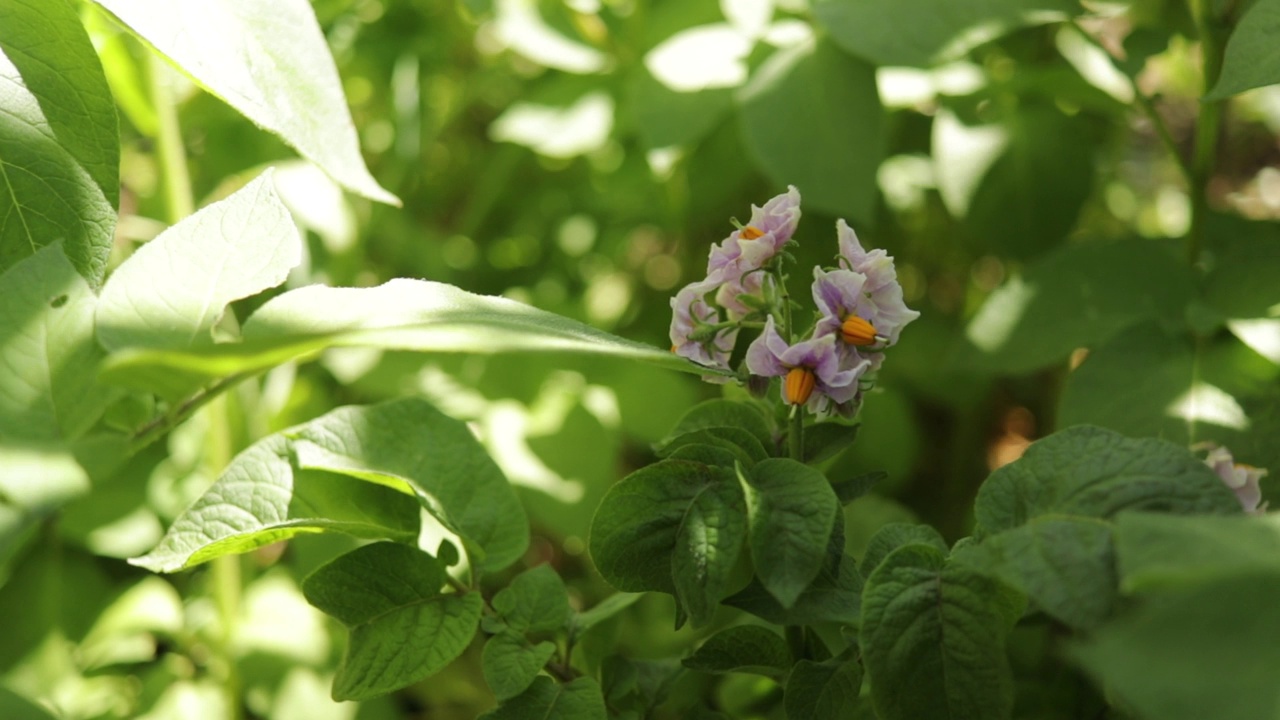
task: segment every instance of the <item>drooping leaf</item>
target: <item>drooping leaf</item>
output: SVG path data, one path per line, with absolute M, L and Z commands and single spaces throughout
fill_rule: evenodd
M 1157 593 L 1124 616 L 1097 631 L 1073 653 L 1115 700 L 1141 717 L 1165 720 L 1190 720 L 1208 717 L 1224 720 L 1249 720 L 1273 716 L 1280 700 L 1280 645 L 1272 640 L 1280 634 L 1280 613 L 1275 612 L 1275 598 L 1280 595 L 1280 574 L 1273 571 L 1209 578 L 1205 581 Z
M 1079 13 L 1079 6 L 1070 0 L 975 0 L 959 3 L 942 0 L 909 0 L 887 4 L 870 3 L 857 0 L 819 0 L 815 5 L 815 17 L 842 47 L 879 65 L 927 66 L 962 54 L 973 47 L 997 37 L 1014 27 L 1032 22 L 1059 19 L 1066 13 Z
M 1024 373 L 1056 363 L 1064 363 L 1076 348 L 1096 346 L 1142 320 L 1180 321 L 1194 293 L 1194 277 L 1187 266 L 1153 241 L 1131 241 L 1104 245 L 1070 245 L 1048 255 L 1031 266 L 1024 275 L 1013 277 L 989 296 L 968 327 L 965 334 L 983 354 L 982 364 L 1000 372 Z
M 1092 518 L 1043 515 L 1031 519 L 1026 524 L 997 534 L 956 552 L 955 560 L 973 565 L 980 570 L 992 573 L 1033 600 L 1038 607 L 1052 617 L 1076 629 L 1091 630 L 1110 617 L 1117 601 L 1116 563 L 1110 523 Z
M 791 657 L 785 640 L 775 632 L 759 625 L 741 625 L 725 629 L 708 638 L 696 651 L 682 661 L 685 667 L 709 673 L 750 673 L 780 679 L 785 675 L 791 664 Z
M 818 470 L 789 459 L 773 458 L 759 463 L 745 474 L 750 522 L 750 548 L 757 575 L 764 586 L 785 607 L 791 607 L 819 573 L 825 560 L 828 541 L 835 527 L 840 504 L 826 478 Z
M 215 3 L 171 3 L 164 0 L 96 0 L 124 24 L 209 90 L 261 127 L 278 136 L 351 191 L 380 202 L 399 205 L 399 200 L 373 180 L 361 156 L 359 144 L 332 56 L 310 4 L 304 0 L 285 0 L 264 4 L 250 0 L 225 0 Z
M 885 150 L 883 113 L 876 85 L 874 67 L 847 54 L 824 37 L 777 51 L 753 76 L 737 97 L 745 142 L 761 169 L 779 185 L 795 184 L 802 192 L 806 203 L 832 214 L 869 221 L 877 196 L 876 172 Z
M 300 471 L 291 464 L 289 442 L 281 433 L 263 439 L 236 456 L 216 482 L 175 521 L 159 544 L 147 554 L 129 562 L 156 572 L 175 572 L 228 554 L 241 553 L 305 532 L 336 531 L 367 538 L 389 538 L 409 542 L 415 540 L 419 530 L 418 503 L 392 489 L 323 472 Z
M 1220 100 L 1249 89 L 1280 83 L 1280 50 L 1274 41 L 1276 32 L 1280 30 L 1280 3 L 1275 0 L 1259 0 L 1252 4 L 1240 19 L 1227 42 L 1221 73 L 1215 85 L 1206 97 L 1206 101 Z
M 700 568 L 697 579 L 684 578 L 685 592 L 708 598 L 715 587 L 726 588 L 744 540 L 741 520 L 730 520 L 730 513 L 744 513 L 742 495 L 735 477 L 723 469 L 691 461 L 667 459 L 636 471 L 611 488 L 593 517 L 589 544 L 593 560 L 602 576 L 617 589 L 633 592 L 657 591 L 678 593 L 673 573 L 676 553 L 690 556 L 680 561 L 682 570 Z
M 341 621 L 351 631 L 347 648 L 336 675 L 332 693 L 335 700 L 363 700 L 383 695 L 437 673 L 462 653 L 470 643 L 476 631 L 483 603 L 478 593 L 443 594 L 439 591 L 446 581 L 445 569 L 429 555 L 412 547 L 391 543 L 377 543 L 359 548 L 321 567 L 303 582 L 303 591 L 309 603 Z
M 183 349 L 213 345 L 210 331 L 230 302 L 278 285 L 301 259 L 301 240 L 288 212 L 276 196 L 269 171 L 229 197 L 200 210 L 140 248 L 111 275 L 102 292 L 96 313 L 98 340 L 109 350 L 128 348 Z
M 517 575 L 507 587 L 495 594 L 491 602 L 494 609 L 511 628 L 524 632 L 555 631 L 563 628 L 570 615 L 568 594 L 562 579 L 549 565 L 544 564 Z
M 71 441 L 87 431 L 100 417 L 117 391 L 96 384 L 96 368 L 104 356 L 94 337 L 94 310 L 97 300 L 88 284 L 63 254 L 60 244 L 48 245 L 0 275 L 0 440 L 23 441 Z
M 519 695 L 525 691 L 557 650 L 555 644 L 549 641 L 532 644 L 517 632 L 506 630 L 492 637 L 486 642 L 482 655 L 482 669 L 486 682 L 500 702 Z
M 61 241 L 67 258 L 88 284 L 97 289 L 103 280 L 113 237 L 119 193 L 119 137 L 114 105 L 102 68 L 81 22 L 76 5 L 68 0 L 11 0 L 0 5 L 0 84 L 5 85 L 4 110 L 0 119 L 0 273 L 49 244 Z
M 179 397 L 214 380 L 236 373 L 251 373 L 331 347 L 355 346 L 437 353 L 470 353 L 557 352 L 615 357 L 651 363 L 674 370 L 704 374 L 713 372 L 665 351 L 612 335 L 584 324 L 507 299 L 476 295 L 444 283 L 399 279 L 374 288 L 335 288 L 313 286 L 291 291 L 267 302 L 243 324 L 243 342 L 222 344 L 196 352 L 142 350 L 113 354 L 103 370 L 108 381 Z
M 499 707 L 479 717 L 484 720 L 605 720 L 607 716 L 604 702 L 599 684 L 593 678 L 581 677 L 563 685 L 558 684 L 549 677 L 542 676 L 535 679 L 528 689 L 519 695 L 504 702 Z
M 1020 459 L 993 472 L 980 489 L 975 504 L 975 514 L 981 530 L 990 534 L 1018 527 L 1036 517 L 1051 514 L 1107 519 L 1124 510 L 1155 510 L 1178 513 L 1239 513 L 1239 504 L 1225 485 L 1207 466 L 1184 449 L 1161 439 L 1131 439 L 1108 429 L 1076 425 L 1033 443 Z
M 487 571 L 502 569 L 521 557 L 528 544 L 528 519 L 511 485 L 464 423 L 444 415 L 423 399 L 410 397 L 374 405 L 339 408 L 306 424 L 285 431 L 299 467 L 344 474 L 392 487 L 417 495 L 437 518 L 461 537 L 473 555 L 473 564 Z
M 866 671 L 871 680 L 872 698 L 877 715 L 885 720 L 907 720 L 913 718 L 967 718 L 975 720 L 1008 718 L 1013 707 L 1013 681 L 1004 646 L 1004 638 L 1020 614 L 1021 597 L 998 582 L 961 564 L 948 563 L 942 550 L 914 543 L 895 550 L 871 575 L 863 591 L 862 624 L 859 635 Z
M 788 720 L 839 720 L 850 717 L 850 713 L 859 699 L 863 673 L 862 665 L 855 659 L 840 656 L 821 662 L 801 659 L 792 669 L 787 679 L 784 695 L 784 705 Z

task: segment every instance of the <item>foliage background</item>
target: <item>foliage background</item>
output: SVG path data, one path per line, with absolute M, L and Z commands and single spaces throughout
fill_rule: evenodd
M 81 8 L 120 111 L 122 185 L 113 266 L 168 224 L 167 170 L 157 152 L 157 76 L 176 97 L 192 191 L 200 205 L 229 195 L 268 165 L 306 237 L 304 262 L 285 283 L 370 286 L 395 277 L 425 278 L 526 302 L 651 345 L 665 347 L 671 293 L 700 274 L 705 253 L 756 203 L 795 183 L 806 199 L 797 252 L 801 267 L 829 260 L 835 218 L 849 218 L 865 241 L 895 255 L 909 305 L 923 313 L 892 353 L 853 450 L 835 460 L 833 474 L 889 473 L 876 492 L 846 508 L 847 549 L 860 558 L 872 533 L 888 521 L 925 521 L 953 542 L 971 529 L 973 498 L 989 471 L 1015 458 L 1031 440 L 1080 421 L 1187 444 L 1208 440 L 1229 444 L 1242 462 L 1278 468 L 1275 320 L 1280 174 L 1275 167 L 1280 91 L 1262 87 L 1231 101 L 1209 169 L 1200 169 L 1195 131 L 1202 90 L 1195 16 L 1180 2 L 1153 0 L 1093 5 L 1075 21 L 1008 22 L 985 36 L 972 28 L 1034 9 L 1082 14 L 1073 2 L 992 2 L 972 17 L 938 3 L 766 2 L 534 0 L 317 0 L 313 6 L 333 53 L 371 173 L 404 203 L 400 209 L 345 194 L 286 145 L 161 63 L 93 5 Z M 388 699 L 339 706 L 327 697 L 343 633 L 302 599 L 297 581 L 355 541 L 320 535 L 262 549 L 244 558 L 236 629 L 217 628 L 208 571 L 158 578 L 120 562 L 150 549 L 166 525 L 209 484 L 209 420 L 199 414 L 54 515 L 16 524 L 4 538 L 0 616 L 12 619 L 0 647 L 6 706 L 28 708 L 20 696 L 53 698 L 63 717 L 223 717 L 221 679 L 234 673 L 251 715 L 275 718 L 471 717 L 494 704 L 481 678 L 478 645 L 441 675 Z M 436 357 L 350 349 L 328 351 L 315 363 L 285 365 L 232 391 L 228 450 L 343 405 L 420 393 L 475 429 L 519 491 L 532 520 L 534 541 L 524 564 L 549 563 L 569 581 L 573 603 L 587 608 L 611 593 L 584 555 L 591 514 L 613 481 L 653 459 L 652 448 L 689 406 L 722 390 L 659 368 L 554 356 Z M 694 631 L 671 631 L 669 598 L 645 597 L 601 642 L 639 659 L 677 656 Z M 676 696 L 712 692 L 724 711 L 745 718 L 770 690 L 755 679 L 686 677 Z M 654 76 L 655 52 L 706 25 L 695 55 L 662 80 L 705 89 L 677 93 Z M 224 668 L 216 636 L 223 631 L 239 670 Z M 896 40 L 919 16 L 940 17 L 936 38 L 927 23 Z M 236 304 L 242 319 L 262 297 Z

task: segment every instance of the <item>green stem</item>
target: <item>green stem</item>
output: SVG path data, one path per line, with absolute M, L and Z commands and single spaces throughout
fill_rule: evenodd
M 790 426 L 788 435 L 789 457 L 798 462 L 804 463 L 804 413 L 801 405 L 793 405 L 790 418 Z
M 157 53 L 151 53 L 149 71 L 152 97 L 158 124 L 156 142 L 169 223 L 176 223 L 194 212 L 194 203 L 183 140 L 171 84 L 173 71 Z
M 223 392 L 250 375 L 246 373 L 237 373 L 222 379 L 199 391 L 182 401 L 171 410 L 163 415 L 155 417 L 135 430 L 130 438 L 130 455 L 134 455 L 167 433 L 206 404 L 216 398 Z
M 1207 191 L 1216 160 L 1217 143 L 1223 108 L 1222 100 L 1201 100 L 1195 135 L 1195 142 L 1190 172 L 1191 220 L 1187 249 L 1189 263 L 1195 265 L 1199 260 L 1200 253 L 1204 245 L 1205 225 L 1209 208 Z M 1223 55 L 1223 35 L 1217 21 L 1213 16 L 1207 0 L 1190 0 L 1190 6 L 1201 44 L 1203 75 L 1203 92 L 1207 93 L 1217 82 L 1221 70 Z
M 220 635 L 216 640 L 218 656 L 223 666 L 222 684 L 228 710 L 227 720 L 240 720 L 243 716 L 240 698 L 241 682 L 237 666 L 234 648 L 235 627 L 238 619 L 242 587 L 240 556 L 234 554 L 218 557 L 212 561 L 212 593 L 220 620 Z M 227 396 L 223 394 L 213 398 L 205 409 L 210 425 L 206 443 L 205 462 L 213 477 L 217 477 L 230 463 L 233 453 L 233 443 Z

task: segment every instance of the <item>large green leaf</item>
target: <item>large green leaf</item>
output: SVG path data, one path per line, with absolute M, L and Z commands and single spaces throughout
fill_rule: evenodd
M 932 546 L 944 552 L 948 550 L 946 541 L 936 529 L 929 525 L 893 522 L 881 526 L 870 539 L 860 564 L 860 569 L 864 577 L 869 577 L 890 553 L 902 546 L 916 544 Z
M 1130 593 L 1169 586 L 1211 582 L 1221 577 L 1254 573 L 1280 574 L 1280 516 L 1270 514 L 1263 517 L 1172 516 L 1147 513 L 1123 513 L 1116 519 L 1115 536 L 1122 591 Z
M 351 630 L 348 645 L 335 677 L 332 694 L 335 700 L 363 700 L 383 695 L 421 680 L 444 668 L 465 650 L 476 633 L 484 601 L 478 593 L 444 594 L 440 592 L 447 578 L 444 568 L 431 556 L 412 547 L 391 543 L 376 543 L 353 550 L 319 569 L 303 582 L 303 592 L 310 603 L 340 621 Z
M 1064 363 L 1075 348 L 1096 346 L 1137 322 L 1146 319 L 1179 322 L 1194 292 L 1194 277 L 1188 267 L 1152 241 L 1133 241 L 1102 245 L 1069 245 L 1034 263 L 1024 275 L 1013 277 L 989 296 L 966 330 L 967 337 L 984 353 L 983 365 L 1005 373 L 1024 373 L 1055 363 Z
M 0 4 L 0 85 L 6 86 L 0 118 L 0 256 L 0 272 L 43 247 L 60 240 L 73 266 L 92 287 L 102 284 L 113 237 L 119 193 L 119 138 L 114 105 L 98 58 L 81 23 L 76 5 L 68 0 L 11 0 Z
M 1205 100 L 1219 100 L 1253 88 L 1280 83 L 1280 48 L 1275 41 L 1276 35 L 1280 30 L 1280 0 L 1257 0 L 1240 19 L 1229 39 L 1225 51 L 1222 70 L 1217 82 Z
M 519 631 L 546 632 L 561 630 L 569 620 L 571 612 L 567 590 L 562 579 L 549 565 L 544 564 L 517 575 L 506 587 L 493 596 L 492 607 L 509 627 Z
M 224 554 L 241 553 L 306 532 L 336 531 L 367 538 L 389 538 L 409 542 L 416 540 L 419 529 L 418 503 L 388 488 L 322 472 L 297 470 L 291 463 L 289 442 L 282 434 L 274 434 L 256 443 L 235 457 L 217 481 L 173 523 L 164 537 L 151 552 L 130 562 L 156 572 L 173 572 L 208 561 Z
M 774 631 L 758 625 L 741 625 L 725 629 L 708 638 L 694 653 L 682 661 L 685 667 L 709 673 L 748 673 L 759 674 L 779 680 L 787 673 L 791 664 L 791 654 L 784 639 Z
M 738 95 L 740 116 L 746 144 L 762 170 L 778 185 L 795 184 L 802 192 L 806 203 L 830 213 L 869 222 L 877 197 L 876 171 L 885 151 L 883 116 L 873 66 L 849 56 L 825 38 L 777 51 L 756 73 Z
M 651 363 L 674 370 L 705 374 L 723 374 L 697 365 L 664 350 L 630 341 L 555 314 L 507 299 L 473 294 L 443 283 L 400 279 L 372 288 L 336 288 L 313 286 L 291 291 L 267 302 L 243 324 L 243 342 L 222 344 L 196 352 L 137 350 L 112 354 L 105 367 L 103 376 L 110 381 L 171 396 L 182 396 L 214 380 L 237 373 L 254 372 L 334 346 L 361 346 L 435 353 L 468 353 L 557 352 L 617 357 Z
M 1068 376 L 1059 409 L 1058 425 L 1089 423 L 1104 426 L 1132 436 L 1155 436 L 1188 445 L 1208 441 L 1229 447 L 1237 461 L 1261 467 L 1280 467 L 1280 445 L 1273 441 L 1280 431 L 1280 367 L 1228 335 L 1197 340 L 1150 325 L 1132 327 L 1090 353 L 1084 363 Z
M 399 205 L 399 199 L 378 185 L 365 166 L 335 64 L 311 6 L 306 0 L 280 0 L 269 3 L 245 0 L 175 4 L 166 0 L 95 0 L 152 46 L 168 57 L 203 86 L 257 124 L 280 137 L 349 190 L 381 202 Z
M 1003 720 L 1009 717 L 1013 704 L 1013 683 L 1003 639 L 1021 613 L 1021 598 L 997 581 L 960 564 L 948 563 L 945 554 L 932 546 L 913 544 L 896 549 L 872 574 L 863 590 L 863 620 L 859 638 L 865 667 L 872 684 L 872 698 L 877 715 L 885 720 L 911 720 L 922 718 L 981 720 Z
M 1280 612 L 1276 612 L 1276 598 L 1280 596 L 1280 575 L 1273 570 L 1265 573 L 1249 573 L 1228 577 L 1208 578 L 1203 582 L 1151 595 L 1133 611 L 1095 633 L 1075 653 L 1118 705 L 1132 710 L 1137 717 L 1164 720 L 1252 720 L 1276 717 L 1276 708 L 1280 706 L 1280 642 Z
M 200 210 L 140 248 L 113 273 L 104 286 L 97 313 L 98 340 L 111 351 L 133 347 L 175 349 L 209 346 L 214 342 L 210 332 L 229 303 L 280 284 L 301 258 L 301 240 L 289 213 L 277 197 L 268 171 L 228 198 Z
M 473 556 L 471 561 L 484 571 L 504 568 L 522 556 L 528 544 L 528 521 L 515 492 L 502 473 L 464 423 L 444 415 L 420 398 L 410 397 L 369 406 L 342 407 L 310 422 L 283 432 L 300 467 L 344 474 L 393 487 L 419 496 L 434 515 L 462 538 Z
M 1212 470 L 1186 450 L 1164 440 L 1128 438 L 1113 431 L 1088 425 L 1065 429 L 1032 444 L 1020 459 L 994 471 L 980 489 L 975 504 L 975 515 L 981 531 L 991 534 L 1018 527 L 1036 517 L 1052 514 L 1108 519 L 1123 510 L 1154 510 L 1179 513 L 1239 513 L 1239 505 L 1233 494 Z
M 750 546 L 756 573 L 764 586 L 785 607 L 791 607 L 820 572 L 825 560 L 828 541 L 835 527 L 841 504 L 822 472 L 790 459 L 774 458 L 759 463 L 745 474 L 750 521 Z
M 527 689 L 556 651 L 556 645 L 548 640 L 534 644 L 515 631 L 505 629 L 487 641 L 482 652 L 482 669 L 486 682 L 498 700 L 502 701 L 519 695 Z
M 1080 12 L 1078 4 L 1072 0 L 968 0 L 961 2 L 946 0 L 898 0 L 892 3 L 879 3 L 866 0 L 819 0 L 815 4 L 815 16 L 837 42 L 848 51 L 881 65 L 927 66 L 956 56 L 1017 26 L 1035 21 L 1057 19 L 1064 13 Z
M 96 369 L 104 355 L 94 339 L 94 310 L 97 300 L 89 285 L 63 254 L 61 244 L 47 245 L 0 275 L 0 440 L 50 441 L 74 439 L 89 429 L 102 414 L 115 392 L 96 383 Z
M 607 720 L 606 708 L 599 684 L 593 678 L 581 677 L 561 685 L 545 675 L 535 679 L 528 689 L 521 694 L 504 702 L 497 708 L 480 716 L 480 720 Z
M 823 662 L 801 660 L 793 667 L 787 680 L 784 695 L 784 705 L 788 720 L 841 720 L 851 717 L 850 713 L 859 699 L 864 669 L 859 661 L 841 655 Z

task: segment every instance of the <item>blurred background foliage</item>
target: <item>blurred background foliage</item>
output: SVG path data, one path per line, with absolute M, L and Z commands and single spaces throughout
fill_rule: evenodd
M 853 449 L 832 461 L 831 474 L 887 470 L 889 479 L 846 510 L 847 545 L 856 557 L 880 524 L 905 520 L 928 521 L 952 541 L 970 529 L 972 497 L 990 470 L 1015 458 L 1030 441 L 1072 422 L 1095 422 L 1132 434 L 1231 443 L 1239 461 L 1280 468 L 1280 451 L 1261 429 L 1275 426 L 1276 341 L 1263 322 L 1273 303 L 1280 194 L 1280 87 L 1257 89 L 1232 100 L 1207 193 L 1210 220 L 1200 263 L 1185 261 L 1193 204 L 1185 172 L 1202 88 L 1191 18 L 1177 0 L 1093 2 L 1008 0 L 981 3 L 725 0 L 315 0 L 314 7 L 332 49 L 371 172 L 405 203 L 401 210 L 347 195 L 283 144 L 165 66 L 90 6 L 84 12 L 122 116 L 122 207 L 115 262 L 166 226 L 151 83 L 169 82 L 177 93 L 193 189 L 201 204 L 225 196 L 269 165 L 277 165 L 279 190 L 306 234 L 307 258 L 287 284 L 367 285 L 402 276 L 445 281 L 475 292 L 505 295 L 653 345 L 666 346 L 670 295 L 702 274 L 706 253 L 758 204 L 794 183 L 805 197 L 796 253 L 801 267 L 832 261 L 836 217 L 848 218 L 868 246 L 884 247 L 896 258 L 909 305 L 923 313 L 891 353 Z M 478 645 L 445 673 L 393 697 L 356 706 L 327 700 L 342 634 L 302 600 L 297 581 L 351 542 L 327 536 L 305 537 L 245 557 L 239 626 L 218 628 L 206 571 L 154 578 L 119 561 L 150 549 L 166 525 L 209 484 L 207 429 L 199 415 L 7 547 L 0 575 L 0 616 L 11 619 L 0 643 L 0 717 L 49 717 L 26 698 L 45 698 L 64 718 L 228 718 L 220 683 L 238 682 L 248 716 L 278 720 L 471 717 L 494 704 L 480 677 Z M 723 392 L 694 378 L 615 362 L 537 357 L 436 358 L 346 349 L 242 383 L 226 400 L 235 409 L 232 448 L 340 406 L 417 392 L 471 423 L 526 500 L 536 536 L 527 563 L 552 562 L 583 607 L 609 594 L 584 555 L 587 526 L 601 495 L 616 479 L 653 458 L 652 447 L 692 403 Z M 672 605 L 666 597 L 649 597 L 583 650 L 597 655 L 614 643 L 637 663 L 682 652 L 691 631 L 671 632 Z M 1193 417 L 1163 411 L 1192 388 L 1195 377 L 1232 400 L 1199 406 L 1241 408 L 1258 421 L 1248 434 L 1220 414 L 1199 434 Z M 733 676 L 715 690 L 723 710 L 748 718 L 771 683 Z M 673 692 L 693 697 L 708 679 L 687 675 Z M 239 668 L 218 667 L 218 643 L 233 646 Z M 1075 689 L 1045 685 L 1047 698 Z

